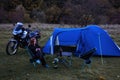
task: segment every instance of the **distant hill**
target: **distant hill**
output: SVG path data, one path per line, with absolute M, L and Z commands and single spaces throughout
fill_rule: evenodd
M 120 0 L 0 0 L 0 23 L 14 23 L 18 21 L 27 22 L 35 22 L 48 23 L 59 24 L 57 23 L 74 24 L 86 25 L 89 24 L 120 24 L 120 19 L 119 21 L 120 15 Z

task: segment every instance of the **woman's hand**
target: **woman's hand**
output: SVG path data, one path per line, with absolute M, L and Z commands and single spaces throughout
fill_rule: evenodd
M 39 51 L 40 49 L 41 48 L 36 48 L 36 51 Z

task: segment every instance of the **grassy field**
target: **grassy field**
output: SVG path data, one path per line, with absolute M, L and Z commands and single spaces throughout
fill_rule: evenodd
M 0 80 L 120 80 L 120 57 L 103 57 L 103 65 L 101 62 L 101 58 L 99 57 L 93 57 L 92 60 L 92 65 L 91 63 L 90 67 L 84 66 L 86 67 L 82 68 L 83 64 L 83 60 L 76 57 L 73 57 L 72 60 L 72 66 L 70 67 L 66 67 L 60 63 L 58 69 L 54 69 L 52 68 L 53 64 L 52 63 L 54 56 L 48 55 L 45 56 L 47 63 L 52 67 L 48 68 L 45 68 L 40 65 L 38 65 L 35 69 L 34 67 L 29 61 L 29 57 L 26 51 L 27 50 L 21 49 L 20 48 L 17 54 L 12 56 L 8 56 L 5 51 L 6 45 L 11 36 L 12 28 L 12 24 L 1 24 L 0 27 Z M 43 24 L 33 23 L 35 24 L 31 24 L 33 29 L 37 28 L 41 29 L 42 37 L 40 41 L 39 42 L 41 46 L 44 46 L 45 43 L 51 34 L 52 31 L 54 27 L 80 27 L 77 25 L 61 25 Z M 114 41 L 120 46 L 120 25 L 100 25 L 102 28 L 108 31 Z M 27 24 L 24 25 L 27 26 Z

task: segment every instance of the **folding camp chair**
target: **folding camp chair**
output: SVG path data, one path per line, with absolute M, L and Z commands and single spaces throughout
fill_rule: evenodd
M 66 66 L 69 67 L 72 65 L 72 52 L 62 52 L 61 55 L 62 53 L 62 58 L 60 58 L 60 62 Z
M 34 54 L 32 52 L 28 47 L 29 46 L 24 47 L 26 48 L 27 52 L 30 57 L 30 64 L 31 62 L 34 66 L 35 68 L 37 64 L 40 64 L 40 61 L 37 59 L 33 59 Z
M 72 54 L 74 50 L 75 52 L 75 47 L 71 46 L 67 47 L 69 46 L 62 46 L 58 45 L 60 46 L 56 45 L 55 48 L 55 52 L 58 53 L 57 56 L 57 58 L 60 60 L 58 61 L 67 67 L 70 67 L 72 64 Z M 56 61 L 53 62 L 57 65 Z
M 57 68 L 58 67 L 58 63 L 62 63 L 64 66 L 69 67 L 72 65 L 72 53 L 68 52 L 62 52 L 62 56 L 56 56 L 58 57 L 54 58 L 53 64 L 54 62 L 54 68 Z M 67 54 L 67 55 L 66 56 L 66 54 Z
M 80 59 L 81 57 L 84 61 L 83 65 L 82 69 L 83 68 L 87 65 L 89 68 L 91 63 L 91 58 L 96 50 L 96 48 L 94 48 L 92 49 L 81 55 L 80 54 Z

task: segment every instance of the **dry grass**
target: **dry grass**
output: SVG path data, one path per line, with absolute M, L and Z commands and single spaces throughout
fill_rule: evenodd
M 46 54 L 46 58 L 47 62 L 51 67 L 47 69 L 43 67 L 40 65 L 37 66 L 37 68 L 34 68 L 32 64 L 29 63 L 29 57 L 25 50 L 24 49 L 20 49 L 16 55 L 12 56 L 10 56 L 6 55 L 5 48 L 8 41 L 11 36 L 12 24 L 3 24 L 1 25 L 0 26 L 0 64 L 0 80 L 120 80 L 120 58 L 118 57 L 105 57 L 103 58 L 104 62 L 104 64 L 101 63 L 101 58 L 99 57 L 93 57 L 92 59 L 92 63 L 89 68 L 87 66 L 83 68 L 82 69 L 83 64 L 83 60 L 76 57 L 73 57 L 72 62 L 73 62 L 71 67 L 65 67 L 64 65 L 60 64 L 58 69 L 53 69 L 52 66 L 53 64 L 51 63 L 54 57 L 55 56 L 47 55 Z M 40 30 L 41 28 L 42 38 L 40 41 L 40 45 L 42 45 L 43 46 L 51 34 L 52 31 L 54 27 L 58 26 L 59 27 L 73 27 L 74 25 L 60 25 L 54 24 L 56 25 L 48 24 L 41 24 L 35 23 L 30 25 L 35 26 L 37 26 Z M 108 31 L 117 44 L 120 45 L 120 29 L 120 25 L 101 25 L 101 27 Z M 34 30 L 37 27 L 33 27 Z M 76 25 L 74 26 L 78 27 L 78 25 Z M 27 26 L 27 24 L 24 25 Z

